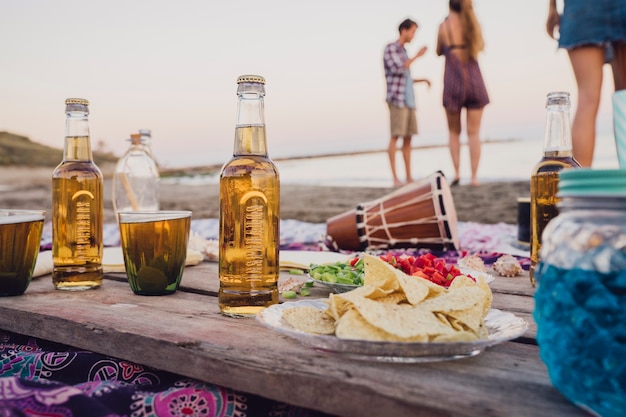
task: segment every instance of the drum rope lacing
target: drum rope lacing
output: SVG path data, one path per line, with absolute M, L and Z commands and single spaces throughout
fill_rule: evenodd
M 385 201 L 380 199 L 367 206 L 359 205 L 356 210 L 357 220 L 357 229 L 359 229 L 359 239 L 368 249 L 377 249 L 395 246 L 400 243 L 409 243 L 413 245 L 420 243 L 434 243 L 438 244 L 443 243 L 448 244 L 454 241 L 447 236 L 444 223 L 447 219 L 441 212 L 439 203 L 439 198 L 442 194 L 440 189 L 436 188 L 434 196 L 427 194 L 409 199 L 403 203 L 391 208 L 385 208 Z M 390 212 L 425 201 L 433 201 L 438 202 L 434 206 L 435 215 L 407 221 L 388 223 L 387 216 Z M 401 239 L 395 238 L 392 234 L 391 229 L 396 228 L 422 224 L 431 224 L 434 222 L 438 223 L 440 232 L 440 236 L 436 237 L 425 237 L 423 238 L 415 237 L 408 239 Z M 372 236 L 377 232 L 382 230 L 387 238 L 377 238 Z M 379 217 L 382 225 L 374 226 L 370 225 L 371 221 Z M 367 212 L 377 206 L 378 210 L 371 214 Z

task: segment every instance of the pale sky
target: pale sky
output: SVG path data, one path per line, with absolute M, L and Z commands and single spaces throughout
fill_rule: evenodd
M 0 130 L 24 135 L 38 142 L 62 148 L 65 124 L 64 99 L 76 96 L 90 100 L 90 126 L 93 145 L 102 140 L 119 156 L 125 151 L 129 135 L 144 127 L 153 130 L 153 148 L 158 161 L 167 166 L 199 165 L 225 162 L 231 157 L 236 109 L 236 78 L 242 74 L 258 74 L 266 77 L 266 119 L 270 156 L 278 157 L 385 148 L 389 138 L 382 55 L 385 44 L 398 39 L 397 25 L 408 16 L 420 24 L 414 41 L 406 46 L 410 56 L 425 44 L 430 50 L 410 67 L 414 78 L 430 78 L 433 87 L 418 84 L 416 91 L 420 132 L 413 143 L 446 143 L 447 131 L 441 100 L 444 60 L 435 54 L 437 27 L 449 11 L 447 0 L 352 0 L 286 1 L 282 0 L 214 2 L 198 0 L 116 0 L 87 2 L 71 0 L 0 0 Z M 492 102 L 484 112 L 482 137 L 486 140 L 515 138 L 542 139 L 545 120 L 545 97 L 549 91 L 571 91 L 574 112 L 577 94 L 568 57 L 544 31 L 548 0 L 509 1 L 503 0 L 474 0 L 474 9 L 482 25 L 486 48 L 479 60 Z M 611 96 L 613 85 L 610 69 L 606 65 L 602 102 L 597 125 L 599 135 L 612 133 Z

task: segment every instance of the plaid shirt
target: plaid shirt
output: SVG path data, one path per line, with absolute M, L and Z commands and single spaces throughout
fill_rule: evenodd
M 386 101 L 399 107 L 405 107 L 406 72 L 408 69 L 404 68 L 404 64 L 408 59 L 408 54 L 402 45 L 396 41 L 385 46 L 383 58 L 387 89 Z

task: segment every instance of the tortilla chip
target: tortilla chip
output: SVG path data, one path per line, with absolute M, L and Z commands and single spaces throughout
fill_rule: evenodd
M 321 310 L 315 307 L 305 306 L 305 307 L 286 309 L 283 313 L 282 317 L 287 323 L 296 329 L 307 333 L 322 334 L 333 334 L 335 331 L 335 320 L 327 314 L 326 310 Z
M 355 309 L 349 309 L 337 324 L 336 333 L 337 338 L 345 339 L 375 341 L 410 342 L 428 342 L 428 337 L 422 335 L 407 339 L 389 333 L 382 329 L 373 326 L 361 316 L 359 312 Z
M 331 316 L 337 320 L 352 306 L 352 301 L 355 299 L 365 298 L 377 300 L 388 296 L 394 292 L 394 290 L 390 288 L 389 289 L 372 285 L 364 285 L 348 292 L 337 294 L 329 294 L 329 312 Z M 381 281 L 380 283 L 389 287 L 393 285 L 388 281 Z M 403 294 L 401 298 L 405 298 Z
M 483 312 L 483 318 L 487 316 L 487 315 L 491 309 L 493 298 L 493 294 L 489 286 L 482 275 L 477 278 L 477 283 L 480 288 L 484 290 L 486 296 L 485 301 Z
M 483 321 L 483 310 L 485 299 L 484 291 L 474 284 L 474 287 L 462 287 L 450 290 L 445 294 L 438 297 L 429 299 L 424 301 L 421 306 L 431 311 L 440 313 L 459 322 L 464 329 L 470 329 L 476 333 Z
M 407 275 L 376 256 L 364 255 L 365 264 L 364 277 L 365 285 L 348 292 L 330 295 L 328 308 L 325 312 L 311 307 L 300 313 L 285 311 L 283 315 L 286 321 L 299 330 L 320 334 L 334 334 L 339 338 L 372 341 L 412 342 L 460 342 L 488 338 L 488 333 L 484 323 L 484 317 L 490 309 L 493 294 L 481 276 L 477 282 L 467 276 L 457 276 L 448 289 L 433 283 L 426 279 Z
M 373 286 L 363 286 L 347 292 L 339 294 L 329 294 L 329 315 L 337 320 L 351 308 L 352 304 L 352 299 L 366 297 L 379 290 Z
M 353 304 L 363 318 L 370 324 L 375 327 L 402 339 L 412 339 L 418 337 L 428 337 L 432 335 L 449 333 L 455 331 L 451 327 L 444 324 L 430 311 L 419 306 L 413 306 L 406 304 L 395 305 L 393 304 L 384 304 L 368 299 L 362 299 L 360 300 L 355 300 Z
M 472 287 L 477 286 L 483 290 L 485 297 L 483 311 L 483 319 L 488 314 L 491 308 L 493 297 L 492 291 L 482 275 L 480 275 L 476 278 L 476 282 L 470 278 L 466 276 L 462 275 L 463 276 L 457 276 L 452 283 L 449 288 L 450 289 L 454 290 L 461 287 Z
M 392 284 L 397 280 L 394 272 L 395 268 L 388 263 L 382 260 L 377 256 L 366 254 L 363 256 L 364 264 L 364 270 L 363 281 L 364 285 L 371 285 L 390 289 L 386 286 Z M 397 284 L 391 289 L 398 289 Z
M 365 266 L 364 271 L 364 285 L 384 285 L 386 289 L 401 289 L 405 294 L 408 302 L 414 306 L 431 295 L 431 293 L 438 293 L 444 290 L 443 288 L 420 277 L 411 277 L 378 257 L 370 255 L 364 255 Z
M 430 342 L 468 342 L 475 341 L 478 339 L 477 335 L 472 332 L 464 331 L 458 331 L 451 334 L 442 335 L 438 335 L 432 338 Z
M 394 304 L 399 304 L 404 303 L 407 301 L 406 296 L 403 292 L 395 292 L 376 299 L 379 303 Z

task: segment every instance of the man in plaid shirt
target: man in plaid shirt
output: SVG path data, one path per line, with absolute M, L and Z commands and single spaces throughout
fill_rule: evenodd
M 424 46 L 410 59 L 403 45 L 412 41 L 418 26 L 416 22 L 410 19 L 406 19 L 399 26 L 399 39 L 385 46 L 383 59 L 387 88 L 386 99 L 390 113 L 390 123 L 391 137 L 388 150 L 394 186 L 398 186 L 402 184 L 397 175 L 396 170 L 395 158 L 398 138 L 403 137 L 402 153 L 405 166 L 407 183 L 412 181 L 410 161 L 411 153 L 411 136 L 417 134 L 417 123 L 415 111 L 415 99 L 413 89 L 413 83 L 424 82 L 430 87 L 429 79 L 412 79 L 410 71 L 410 65 L 425 53 L 427 48 Z

